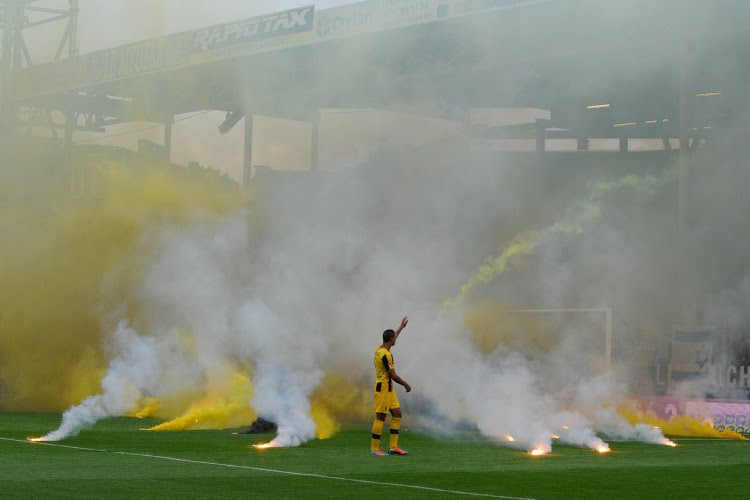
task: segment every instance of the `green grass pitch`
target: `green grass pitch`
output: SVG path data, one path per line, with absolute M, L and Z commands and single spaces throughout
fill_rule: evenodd
M 257 450 L 250 445 L 271 439 L 273 435 L 242 435 L 226 431 L 150 432 L 138 430 L 158 423 L 151 419 L 109 418 L 74 438 L 50 445 L 26 443 L 25 437 L 42 435 L 58 426 L 61 416 L 52 414 L 0 413 L 0 496 L 23 498 L 358 498 L 479 498 L 483 497 L 553 499 L 588 498 L 676 498 L 747 498 L 750 467 L 750 443 L 724 440 L 674 439 L 681 445 L 676 448 L 632 442 L 610 442 L 612 453 L 601 455 L 586 449 L 556 445 L 550 455 L 534 458 L 519 450 L 496 445 L 472 433 L 450 438 L 414 429 L 402 433 L 401 445 L 412 453 L 406 457 L 373 457 L 368 454 L 370 431 L 367 425 L 345 425 L 333 439 L 311 441 L 297 448 Z

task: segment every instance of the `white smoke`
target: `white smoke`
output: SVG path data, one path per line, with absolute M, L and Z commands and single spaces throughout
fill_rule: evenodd
M 104 392 L 67 411 L 60 428 L 49 436 L 61 440 L 102 418 L 132 410 L 143 395 L 163 395 L 225 378 L 227 365 L 251 365 L 254 396 L 248 402 L 260 416 L 278 424 L 275 446 L 296 446 L 315 437 L 316 427 L 310 413 L 310 399 L 328 369 L 352 374 L 352 379 L 371 375 L 371 352 L 384 328 L 393 327 L 402 314 L 420 310 L 394 349 L 398 370 L 433 411 L 452 423 L 471 422 L 484 435 L 500 443 L 525 449 L 550 452 L 554 434 L 561 442 L 598 449 L 608 446 L 594 431 L 652 441 L 659 439 L 656 431 L 629 427 L 609 414 L 595 413 L 600 404 L 625 389 L 593 376 L 585 367 L 588 362 L 574 331 L 561 331 L 562 340 L 548 352 L 523 352 L 502 343 L 491 353 L 481 353 L 462 323 L 463 309 L 439 316 L 440 289 L 447 289 L 442 272 L 451 256 L 450 233 L 418 232 L 422 218 L 415 206 L 384 203 L 371 183 L 363 183 L 361 174 L 332 175 L 317 187 L 317 195 L 304 197 L 302 188 L 279 189 L 268 201 L 269 215 L 260 223 L 256 214 L 240 213 L 230 217 L 196 215 L 186 227 L 161 224 L 144 233 L 138 255 L 151 255 L 136 291 L 137 302 L 122 309 L 126 320 L 129 308 L 139 310 L 139 334 L 121 321 L 114 333 L 113 357 L 102 385 Z M 605 185 L 587 199 L 599 202 L 602 192 L 639 186 L 637 177 Z M 563 229 L 539 242 L 538 252 L 555 246 L 567 232 Z M 180 332 L 188 332 L 193 340 L 191 350 L 180 344 Z M 456 207 L 433 205 L 437 218 Z M 580 211 L 588 221 L 596 206 Z M 340 201 L 331 204 L 334 192 Z
M 596 435 L 593 424 L 579 414 L 564 409 L 570 405 L 564 394 L 549 390 L 556 385 L 546 379 L 547 371 L 543 366 L 544 360 L 532 360 L 502 344 L 490 354 L 482 354 L 458 321 L 458 314 L 454 312 L 426 328 L 409 340 L 403 339 L 405 355 L 416 359 L 407 363 L 410 382 L 434 407 L 435 419 L 449 419 L 452 423 L 469 422 L 475 425 L 482 434 L 501 444 L 528 450 L 538 450 L 544 453 L 551 451 L 553 435 L 558 437 L 561 442 L 595 449 L 607 445 Z
M 597 409 L 595 416 L 597 426 L 602 432 L 615 439 L 639 441 L 656 444 L 664 444 L 667 440 L 660 428 L 641 423 L 632 424 L 629 422 L 612 407 L 605 407 Z
M 81 404 L 72 407 L 63 413 L 61 425 L 55 430 L 41 438 L 46 441 L 57 441 L 77 435 L 80 431 L 107 417 L 119 416 L 132 409 L 144 395 L 167 395 L 185 385 L 196 382 L 196 375 L 174 344 L 170 339 L 161 340 L 141 335 L 133 329 L 123 320 L 118 323 L 112 337 L 114 356 L 101 383 L 102 393 L 86 398 Z
M 674 301 L 663 299 L 675 291 L 674 235 L 657 222 L 674 214 L 660 206 L 641 208 L 675 183 L 675 169 L 652 176 L 628 176 L 592 183 L 578 204 L 566 185 L 584 185 L 585 167 L 555 178 L 552 170 L 530 175 L 510 160 L 497 160 L 487 168 L 469 163 L 464 146 L 449 148 L 449 139 L 426 147 L 437 152 L 405 168 L 396 161 L 349 173 L 285 187 L 278 184 L 263 200 L 261 214 L 240 213 L 228 218 L 196 216 L 186 225 L 157 224 L 142 237 L 149 259 L 126 265 L 143 270 L 143 280 L 136 285 L 136 298 L 122 308 L 121 321 L 112 330 L 111 360 L 100 392 L 65 412 L 61 427 L 46 437 L 63 439 L 107 416 L 119 415 L 133 408 L 141 397 L 165 395 L 225 378 L 227 365 L 250 364 L 255 394 L 248 402 L 262 416 L 278 423 L 279 435 L 274 444 L 296 446 L 315 436 L 309 398 L 330 368 L 352 375 L 353 379 L 371 375 L 371 353 L 383 328 L 392 327 L 402 315 L 421 310 L 395 348 L 398 370 L 415 388 L 403 401 L 408 414 L 410 402 L 421 397 L 423 412 L 450 423 L 469 422 L 491 439 L 523 448 L 550 451 L 554 434 L 561 442 L 598 449 L 607 445 L 597 434 L 659 443 L 661 430 L 629 423 L 608 405 L 628 391 L 614 379 L 595 376 L 584 368 L 593 361 L 574 339 L 579 332 L 561 325 L 562 340 L 547 353 L 526 353 L 514 345 L 500 345 L 491 353 L 482 353 L 462 324 L 462 308 L 436 322 L 440 302 L 456 293 L 479 263 L 515 234 L 533 235 L 531 272 L 517 273 L 507 282 L 495 273 L 478 283 L 477 293 L 526 305 L 606 307 L 613 303 L 658 317 Z M 206 24 L 206 20 L 195 12 L 212 12 L 211 23 L 258 12 L 258 6 L 237 3 L 182 10 L 189 16 L 162 16 L 137 38 Z M 718 289 L 709 299 L 709 321 L 732 317 L 735 324 L 747 319 L 749 284 L 748 273 L 738 286 Z M 745 263 L 744 246 L 710 218 L 694 243 L 681 241 L 684 247 L 724 246 L 712 256 L 733 255 L 736 262 Z M 356 58 L 316 60 L 320 74 L 339 78 L 341 66 L 354 74 L 372 74 L 372 61 L 392 61 L 392 54 L 362 45 L 368 55 L 358 68 Z M 398 93 L 404 79 L 378 67 L 376 101 L 391 93 L 403 102 L 413 99 L 412 91 Z M 261 74 L 284 74 L 290 62 L 280 53 L 261 66 L 237 70 Z M 501 92 L 510 95 L 543 83 L 532 75 L 516 77 L 518 90 L 504 84 Z M 362 97 L 362 88 L 333 85 L 342 102 Z M 730 212 L 737 220 L 727 227 L 742 227 L 747 198 L 742 195 Z M 696 259 L 695 281 L 711 274 L 714 268 L 707 258 Z M 443 81 L 439 93 L 463 95 L 466 103 L 473 102 L 470 88 L 446 89 Z M 719 205 L 730 186 L 721 185 L 707 197 Z M 597 164 L 597 180 L 623 170 Z M 737 176 L 717 175 L 712 167 L 705 175 L 738 185 Z M 618 16 L 607 15 L 591 26 L 609 27 Z M 478 43 L 475 65 L 482 68 L 486 55 Z M 261 96 L 248 94 L 245 109 L 251 110 Z M 399 144 L 425 143 L 405 133 Z M 119 283 L 115 270 L 104 287 Z M 299 82 L 289 79 L 289 89 L 277 89 L 297 91 Z M 520 47 L 519 61 L 533 49 Z M 189 348 L 182 340 L 186 335 L 193 341 Z M 610 211 L 603 205 L 614 197 Z
M 252 250 L 267 251 L 251 238 L 245 216 L 226 219 L 206 219 L 197 221 L 186 231 L 170 230 L 160 236 L 162 244 L 151 266 L 143 291 L 147 307 L 154 312 L 150 323 L 164 327 L 174 321 L 183 326 L 194 336 L 198 366 L 208 374 L 233 361 L 251 364 L 254 396 L 248 403 L 263 417 L 278 424 L 277 445 L 296 446 L 314 437 L 316 427 L 310 415 L 310 397 L 323 377 L 319 359 L 324 340 L 321 336 L 320 323 L 307 314 L 313 307 L 308 298 L 311 292 L 304 287 L 304 276 L 296 269 L 294 247 L 287 251 L 282 245 L 264 261 Z

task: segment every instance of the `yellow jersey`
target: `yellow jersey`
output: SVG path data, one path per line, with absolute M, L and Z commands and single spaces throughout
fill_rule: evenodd
M 392 384 L 389 370 L 394 368 L 393 356 L 389 350 L 380 346 L 376 349 L 374 358 L 375 374 L 376 375 L 375 382 L 388 383 L 388 391 L 392 391 Z

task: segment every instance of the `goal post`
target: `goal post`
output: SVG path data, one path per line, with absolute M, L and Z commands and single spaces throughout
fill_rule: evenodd
M 601 354 L 604 368 L 609 371 L 611 367 L 612 339 L 612 307 L 608 308 L 543 308 L 511 309 L 504 311 L 509 314 L 535 314 L 544 315 L 567 314 L 597 314 L 601 315 L 602 319 L 603 349 Z

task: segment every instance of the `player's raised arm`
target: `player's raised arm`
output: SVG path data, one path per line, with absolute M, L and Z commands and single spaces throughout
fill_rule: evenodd
M 401 331 L 407 326 L 408 322 L 408 317 L 404 315 L 399 326 L 395 331 L 395 334 L 396 338 L 400 335 Z

